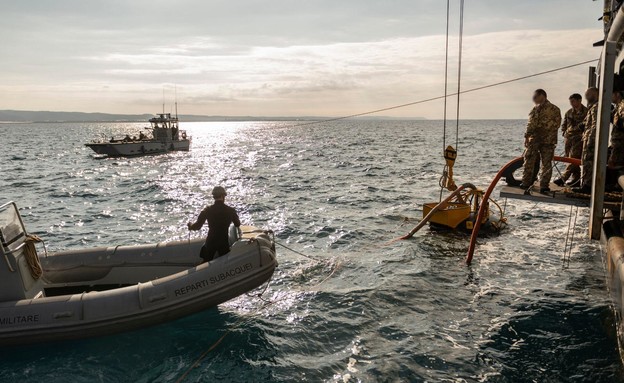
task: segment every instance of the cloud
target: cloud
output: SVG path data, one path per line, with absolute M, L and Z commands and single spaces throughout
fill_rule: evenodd
M 189 44 L 202 54 L 187 55 L 188 49 L 177 45 L 130 54 L 114 54 L 90 57 L 92 62 L 107 62 L 104 72 L 110 92 L 122 96 L 136 94 L 142 108 L 150 98 L 140 92 L 154 93 L 153 103 L 158 105 L 161 95 L 160 88 L 163 82 L 178 84 L 179 102 L 193 113 L 244 114 L 261 111 L 263 115 L 337 115 L 354 113 L 441 95 L 443 88 L 444 36 L 429 36 L 413 38 L 398 38 L 381 41 L 281 47 L 256 47 L 245 53 L 226 51 L 212 54 L 219 47 L 212 41 L 195 41 Z M 569 30 L 563 31 L 524 30 L 482 34 L 465 37 L 462 85 L 465 89 L 505 80 L 597 57 L 600 51 L 590 47 L 596 36 L 595 30 Z M 564 107 L 569 93 L 582 91 L 586 80 L 587 68 L 577 68 L 564 72 L 463 96 L 463 117 L 468 118 L 490 118 L 523 117 L 530 106 L 530 94 L 534 88 L 543 87 L 549 90 L 553 99 Z M 398 110 L 397 115 L 441 118 L 440 103 Z M 452 52 L 450 67 L 451 90 L 455 90 L 456 53 Z
M 443 90 L 445 2 L 431 0 L 376 2 L 318 0 L 306 3 L 285 1 L 182 1 L 84 2 L 62 0 L 35 6 L 27 2 L 12 2 L 3 9 L 5 23 L 0 27 L 5 49 L 0 68 L 0 108 L 68 110 L 142 113 L 151 111 L 161 103 L 163 84 L 170 88 L 177 84 L 180 106 L 185 113 L 284 115 L 345 115 L 441 95 Z M 495 0 L 468 3 L 462 87 L 470 88 L 597 57 L 600 53 L 590 45 L 600 38 L 599 24 L 592 30 L 593 17 L 587 17 L 589 11 L 600 13 L 599 5 L 585 0 L 554 0 L 546 4 L 532 0 L 508 3 Z M 564 107 L 569 93 L 582 90 L 586 83 L 586 67 L 571 70 L 462 97 L 462 115 L 467 118 L 523 118 L 530 105 L 529 95 L 534 87 L 546 87 L 554 101 Z M 441 102 L 394 111 L 399 116 L 441 117 Z M 456 89 L 456 39 L 452 39 L 451 89 Z

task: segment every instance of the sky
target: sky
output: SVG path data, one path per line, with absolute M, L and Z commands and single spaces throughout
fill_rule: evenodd
M 0 109 L 96 112 L 137 114 L 155 113 L 161 109 L 164 89 L 168 112 L 177 92 L 180 113 L 189 114 L 247 116 L 343 116 L 444 95 L 446 0 L 178 0 L 174 1 L 146 0 L 121 1 L 71 0 L 0 0 L 3 21 L 0 25 Z M 601 0 L 465 0 L 464 43 L 461 88 L 466 89 L 597 58 L 601 52 L 591 44 L 602 39 Z M 531 92 L 538 87 L 546 89 L 552 102 L 567 110 L 570 93 L 582 93 L 587 83 L 587 65 L 562 72 L 463 96 L 461 100 L 461 118 L 525 118 L 531 108 Z M 459 0 L 451 0 L 449 90 L 457 90 L 458 18 Z M 441 101 L 381 113 L 385 116 L 443 118 Z M 449 101 L 450 117 L 454 118 L 455 99 Z

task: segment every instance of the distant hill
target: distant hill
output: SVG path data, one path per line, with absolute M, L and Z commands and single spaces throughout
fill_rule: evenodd
M 86 122 L 144 122 L 154 116 L 151 114 L 142 114 L 138 115 L 97 113 L 69 112 L 35 111 L 0 110 L 0 122 Z M 332 117 L 268 117 L 246 116 L 217 116 L 195 115 L 179 115 L 180 120 L 184 122 L 236 121 L 306 121 L 330 119 Z M 424 118 L 417 117 L 413 118 L 398 118 L 379 116 L 364 116 L 357 119 L 376 120 L 424 120 Z
M 126 121 L 145 121 L 153 116 L 148 114 L 138 115 L 131 115 L 96 113 L 68 112 L 33 111 L 32 111 L 0 110 L 0 122 L 103 122 Z

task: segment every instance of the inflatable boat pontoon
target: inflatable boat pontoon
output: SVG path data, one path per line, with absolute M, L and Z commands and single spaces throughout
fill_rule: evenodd
M 0 207 L 0 263 L 0 312 L 0 345 L 19 344 L 100 336 L 139 328 L 169 321 L 210 308 L 258 287 L 269 280 L 277 265 L 274 243 L 270 233 L 251 227 L 242 227 L 242 238 L 236 238 L 234 229 L 229 237 L 233 247 L 231 252 L 210 262 L 199 265 L 199 252 L 204 239 L 137 246 L 124 246 L 78 250 L 38 256 L 33 241 L 33 237 L 28 235 L 16 205 L 12 202 Z

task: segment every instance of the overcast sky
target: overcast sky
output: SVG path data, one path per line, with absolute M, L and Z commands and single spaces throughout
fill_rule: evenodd
M 123 113 L 156 113 L 161 107 L 163 85 L 168 103 L 172 100 L 176 83 L 181 114 L 283 116 L 340 116 L 428 98 L 443 94 L 446 0 L 238 0 L 26 1 L 0 0 L 1 12 L 0 109 L 45 110 Z M 465 89 L 599 57 L 600 50 L 590 45 L 602 38 L 601 3 L 588 0 L 466 0 L 463 79 Z M 530 98 L 533 88 L 545 87 L 552 101 L 565 109 L 569 93 L 584 91 L 587 81 L 586 66 L 465 96 L 462 100 L 462 118 L 525 118 L 531 105 Z M 443 117 L 441 101 L 399 110 L 384 115 L 424 117 L 434 119 Z M 456 89 L 457 39 L 451 39 L 451 89 Z M 458 0 L 451 0 L 453 10 L 451 32 L 456 36 Z

